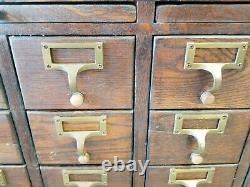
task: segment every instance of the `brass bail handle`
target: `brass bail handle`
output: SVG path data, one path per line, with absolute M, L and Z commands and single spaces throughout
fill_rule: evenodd
M 81 72 L 88 70 L 101 69 L 103 69 L 103 43 L 101 42 L 79 43 L 59 43 L 43 42 L 41 43 L 42 47 L 42 51 L 45 68 L 47 70 L 58 70 L 65 71 L 68 75 L 68 79 L 69 87 L 71 94 L 70 99 L 69 99 L 72 106 L 79 107 L 83 104 L 84 101 L 85 93 L 82 92 L 78 90 L 77 85 L 77 75 Z M 51 49 L 94 49 L 95 53 L 95 58 L 94 62 L 86 63 L 76 63 L 68 64 L 54 63 L 53 61 Z
M 222 85 L 222 73 L 223 69 L 242 69 L 245 61 L 245 58 L 248 46 L 248 42 L 208 42 L 202 43 L 188 42 L 187 44 L 185 57 L 184 68 L 190 70 L 194 69 L 203 70 L 207 71 L 212 74 L 213 78 L 213 86 L 201 94 L 200 99 L 203 104 L 210 104 L 214 103 L 215 99 L 214 93 L 220 89 Z M 228 49 L 238 48 L 238 49 L 234 63 L 195 63 L 195 55 L 196 49 L 200 49 L 198 48 L 208 48 L 206 49 L 213 48 L 230 48 Z
M 76 141 L 76 148 L 78 156 L 78 160 L 80 164 L 85 164 L 89 163 L 90 159 L 90 155 L 88 152 L 84 151 L 84 146 L 87 138 L 98 136 L 106 136 L 107 134 L 106 119 L 106 115 L 102 115 L 100 116 L 94 116 L 74 117 L 64 117 L 56 116 L 55 119 L 55 123 L 56 129 L 58 136 L 67 136 L 75 139 Z M 63 122 L 74 123 L 84 123 L 98 122 L 99 124 L 99 130 L 93 131 L 64 131 L 63 124 Z
M 197 142 L 197 149 L 193 150 L 193 151 L 190 156 L 190 159 L 193 164 L 201 164 L 203 161 L 203 155 L 205 151 L 206 143 L 206 138 L 207 134 L 212 134 L 212 133 L 216 134 L 220 134 L 224 133 L 225 127 L 227 123 L 228 118 L 228 114 L 184 114 L 180 113 L 175 115 L 174 134 L 179 134 L 179 135 L 183 134 L 193 136 Z M 218 128 L 208 129 L 191 129 L 183 128 L 183 124 L 184 120 L 189 120 L 192 119 L 196 119 L 205 120 L 214 119 L 219 120 L 217 127 Z
M 206 184 L 212 183 L 215 171 L 215 168 L 170 168 L 169 181 L 168 183 L 171 184 L 175 184 L 182 185 L 186 187 L 197 187 L 199 184 L 203 184 L 208 183 Z M 185 180 L 177 179 L 177 175 L 179 174 L 192 173 L 199 173 L 197 172 L 207 173 L 206 178 L 204 179 L 195 179 Z

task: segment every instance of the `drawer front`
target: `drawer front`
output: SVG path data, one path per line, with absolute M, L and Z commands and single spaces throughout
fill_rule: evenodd
M 196 108 L 248 108 L 250 105 L 250 98 L 247 96 L 250 94 L 249 81 L 250 80 L 249 51 L 247 47 L 249 40 L 249 36 L 241 37 L 233 36 L 229 37 L 223 36 L 178 36 L 180 37 L 171 36 L 169 37 L 156 37 L 154 41 L 153 76 L 151 91 L 151 109 L 173 109 Z M 241 58 L 236 61 L 240 64 L 235 64 L 236 56 Z M 242 54 L 243 45 L 245 47 Z M 190 66 L 186 65 L 190 63 Z
M 75 43 L 86 45 L 90 43 L 95 44 L 98 42 L 103 44 L 103 68 L 99 69 L 91 69 L 78 73 L 76 79 L 76 83 L 78 91 L 84 94 L 84 103 L 78 108 L 87 109 L 97 109 L 132 108 L 132 102 L 134 55 L 134 37 L 47 37 L 12 37 L 10 40 L 15 63 L 20 83 L 25 105 L 27 109 L 73 109 L 77 108 L 70 103 L 71 93 L 69 86 L 69 81 L 67 75 L 64 71 L 56 70 L 45 70 L 41 43 L 45 42 L 49 45 L 53 45 L 53 43 L 62 43 L 75 46 Z M 65 49 L 50 49 L 52 62 L 57 64 L 72 65 L 86 63 L 94 61 L 100 61 L 100 57 L 95 58 L 94 49 L 72 49 L 61 47 Z M 69 70 L 68 66 L 66 69 Z
M 1 80 L 1 77 L 0 79 L 0 109 L 7 109 L 7 103 L 4 89 L 3 84 Z
M 79 5 L 10 5 L 1 5 L 0 10 L 1 18 L 0 23 L 27 22 L 33 22 L 31 23 L 38 22 L 135 22 L 136 18 L 136 7 L 133 5 L 125 5 L 121 4 L 113 5 L 103 4 L 97 5 L 91 4 L 93 5 L 84 5 Z M 61 16 L 62 12 L 64 16 Z
M 171 164 L 189 164 L 196 163 L 195 153 L 202 157 L 202 163 L 237 163 L 239 160 L 249 128 L 250 120 L 250 112 L 248 111 L 194 111 L 190 112 L 180 111 L 152 111 L 150 115 L 150 125 L 149 134 L 150 138 L 149 149 L 149 154 L 150 164 L 154 165 Z M 202 135 L 204 131 L 215 129 L 221 124 L 221 120 L 218 116 L 228 116 L 224 128 L 221 133 L 219 132 L 214 132 L 210 131 L 206 135 Z M 182 127 L 178 131 L 181 133 L 176 133 L 177 121 L 180 115 L 183 120 Z M 195 130 L 199 129 L 203 131 L 196 132 L 200 137 L 195 136 Z M 188 129 L 190 129 L 191 133 L 183 132 Z M 199 149 L 199 146 L 205 145 L 203 149 Z M 204 145 L 201 137 L 205 137 Z M 211 115 L 210 119 L 205 117 Z M 214 115 L 218 115 L 215 118 Z
M 248 13 L 250 10 L 250 5 L 248 4 L 242 4 L 238 5 L 234 4 L 223 5 L 219 4 L 215 5 L 211 4 L 204 5 L 196 4 L 183 4 L 181 5 L 161 5 L 157 7 L 156 17 L 156 21 L 160 23 L 169 22 L 193 22 L 197 23 L 212 22 L 218 23 L 219 22 L 223 23 L 228 22 L 232 23 L 237 22 L 249 22 L 250 16 Z
M 78 173 L 88 173 L 92 171 L 94 172 L 92 173 L 97 173 L 102 172 L 102 171 L 101 167 L 41 167 L 41 172 L 43 177 L 44 183 L 46 187 L 58 187 L 67 186 L 64 181 L 69 181 L 69 185 L 73 181 L 82 183 L 79 185 L 86 186 L 90 186 L 88 182 L 98 182 L 103 181 L 102 182 L 106 181 L 106 185 L 97 185 L 99 186 L 118 187 L 116 186 L 125 187 L 131 187 L 132 180 L 132 176 L 131 173 L 127 172 L 107 172 L 107 174 L 106 179 L 102 181 L 100 178 L 101 178 L 99 173 L 99 177 L 97 174 L 75 174 Z M 66 176 L 64 180 L 63 177 L 63 173 L 68 173 L 70 177 Z
M 0 111 L 0 150 L 1 148 L 0 155 L 0 163 L 5 164 L 13 164 L 22 163 L 22 158 L 20 153 L 19 146 L 14 129 L 12 120 L 10 115 L 9 112 L 5 111 Z
M 211 179 L 210 182 L 212 183 L 201 183 L 197 186 L 208 187 L 231 187 L 236 169 L 238 165 L 212 165 L 210 166 L 206 165 L 203 165 L 194 167 L 169 166 L 170 167 L 164 166 L 154 166 L 148 168 L 146 182 L 146 187 L 150 187 L 154 186 L 161 187 L 179 187 L 184 186 L 177 183 L 181 180 L 187 181 L 194 180 L 205 179 L 206 175 L 205 171 L 213 170 Z M 172 172 L 174 168 L 176 173 L 176 182 L 169 184 L 170 169 Z M 204 168 L 203 170 L 201 169 Z M 192 170 L 195 169 L 197 170 Z
M 16 166 L 4 165 L 6 166 L 1 165 L 0 168 L 0 183 L 4 185 L 0 185 L 2 186 L 11 187 L 18 187 L 16 186 L 25 187 L 31 187 L 31 186 L 28 175 L 27 174 L 26 167 L 24 166 Z
M 123 160 L 130 160 L 132 153 L 132 112 L 103 112 L 64 112 L 63 113 L 57 112 L 28 112 L 28 116 L 38 158 L 40 163 L 45 164 L 101 164 L 103 160 L 108 160 L 113 161 L 115 156 Z M 67 136 L 67 134 L 59 135 L 55 123 L 55 117 L 72 117 L 88 117 L 98 117 L 106 115 L 106 126 L 102 129 L 106 129 L 104 135 L 93 135 L 86 138 L 83 148 L 79 146 L 81 150 L 77 151 L 77 143 L 75 142 L 83 143 L 82 139 L 78 140 L 71 136 Z M 80 120 L 75 123 L 69 120 L 65 120 L 62 124 L 65 132 L 72 132 L 76 135 L 79 135 L 81 139 L 85 136 L 82 132 L 85 131 L 90 131 L 99 130 L 99 122 L 95 122 L 91 123 L 85 120 Z M 85 162 L 80 160 L 83 156 L 87 153 L 89 156 L 89 160 Z

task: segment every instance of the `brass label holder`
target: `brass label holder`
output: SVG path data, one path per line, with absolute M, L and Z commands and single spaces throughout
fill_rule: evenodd
M 62 172 L 63 177 L 63 181 L 64 185 L 69 186 L 67 185 L 73 186 L 82 187 L 86 187 L 103 186 L 107 186 L 107 179 L 108 177 L 106 172 L 102 170 L 81 170 L 73 169 L 75 170 L 64 169 Z M 91 174 L 96 175 L 101 175 L 101 181 L 70 181 L 70 175 L 93 175 Z
M 78 92 L 77 85 L 77 77 L 78 73 L 88 70 L 93 69 L 103 69 L 103 43 L 101 42 L 83 43 L 58 43 L 42 42 L 41 45 L 42 45 L 42 49 L 43 59 L 46 71 L 47 70 L 59 70 L 64 71 L 66 72 L 68 76 L 69 88 L 71 92 L 72 96 L 71 94 L 70 102 L 73 106 L 78 107 L 82 105 L 84 98 L 84 94 L 86 94 L 79 91 Z M 65 64 L 53 63 L 53 59 L 51 53 L 51 49 L 94 49 L 95 53 L 95 61 L 90 63 L 83 63 Z
M 55 124 L 56 129 L 58 136 L 65 136 L 74 138 L 76 141 L 77 146 L 77 150 L 78 156 L 79 154 L 78 160 L 80 163 L 85 164 L 89 162 L 90 157 L 89 153 L 85 152 L 84 151 L 84 147 L 86 139 L 91 137 L 100 136 L 105 136 L 107 135 L 106 116 L 107 115 L 103 115 L 99 116 L 94 116 L 74 117 L 63 117 L 57 116 L 54 118 Z M 63 124 L 63 122 L 73 123 L 99 123 L 99 130 L 95 131 L 64 131 Z
M 198 144 L 198 147 L 191 154 L 190 158 L 193 164 L 198 164 L 202 163 L 203 159 L 203 157 L 202 156 L 205 150 L 205 143 L 207 134 L 223 134 L 227 123 L 228 118 L 228 114 L 184 114 L 180 113 L 175 115 L 175 121 L 173 134 L 183 135 L 181 134 L 189 135 L 193 137 L 194 137 Z M 214 119 L 218 119 L 218 121 L 217 128 L 213 129 L 185 129 L 183 128 L 183 124 L 184 120 L 191 120 L 189 119 L 209 120 Z
M 196 187 L 200 184 L 208 183 L 212 183 L 215 171 L 215 168 L 172 168 L 170 169 L 169 180 L 168 184 L 175 184 L 182 185 L 188 187 Z M 177 175 L 179 174 L 188 173 L 197 173 L 199 172 L 206 172 L 207 174 L 206 178 L 204 179 L 199 179 L 181 180 L 177 179 Z
M 184 65 L 184 69 L 191 70 L 203 70 L 207 71 L 211 73 L 213 77 L 213 86 L 206 91 L 202 93 L 201 98 L 200 98 L 203 104 L 210 104 L 214 102 L 215 98 L 213 94 L 221 88 L 222 82 L 222 70 L 225 69 L 242 69 L 244 66 L 245 58 L 248 46 L 248 42 L 210 42 L 200 43 L 192 42 L 188 42 L 186 47 L 186 51 Z M 205 49 L 214 48 L 220 48 L 218 49 L 227 48 L 229 49 L 238 48 L 237 54 L 234 62 L 232 63 L 225 63 L 221 62 L 217 63 L 195 63 L 195 57 L 196 49 L 201 49 L 201 48 Z
M 7 181 L 4 173 L 3 170 L 0 169 L 0 186 L 6 186 L 7 185 Z

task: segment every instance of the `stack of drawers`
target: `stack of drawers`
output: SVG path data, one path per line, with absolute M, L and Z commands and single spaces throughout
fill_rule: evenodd
M 122 187 L 173 187 L 177 186 L 240 187 L 243 183 L 249 167 L 250 153 L 249 147 L 250 111 L 250 67 L 249 4 L 228 4 L 223 0 L 219 3 L 206 4 L 191 0 L 186 3 L 176 3 L 154 0 L 128 0 L 114 1 L 84 0 L 80 3 L 63 1 L 54 3 L 49 0 L 38 1 L 18 0 L 19 4 L 11 0 L 7 0 L 0 7 L 2 23 L 0 27 L 0 63 L 4 86 L 0 86 L 0 147 L 0 187 L 4 182 L 7 187 L 42 187 L 82 186 L 87 187 L 97 186 Z M 151 160 L 145 175 L 139 177 L 138 172 L 107 172 L 101 167 L 103 161 L 108 160 L 114 164 L 114 156 L 125 162 L 132 160 Z M 9 104 L 5 98 L 5 88 Z

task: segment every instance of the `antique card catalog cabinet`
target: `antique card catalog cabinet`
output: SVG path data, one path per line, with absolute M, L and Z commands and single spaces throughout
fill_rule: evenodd
M 87 187 L 101 186 L 116 187 L 249 187 L 250 142 L 250 2 L 245 0 L 82 0 L 3 0 L 0 3 L 0 180 L 0 186 L 13 187 L 60 187 L 64 186 Z

